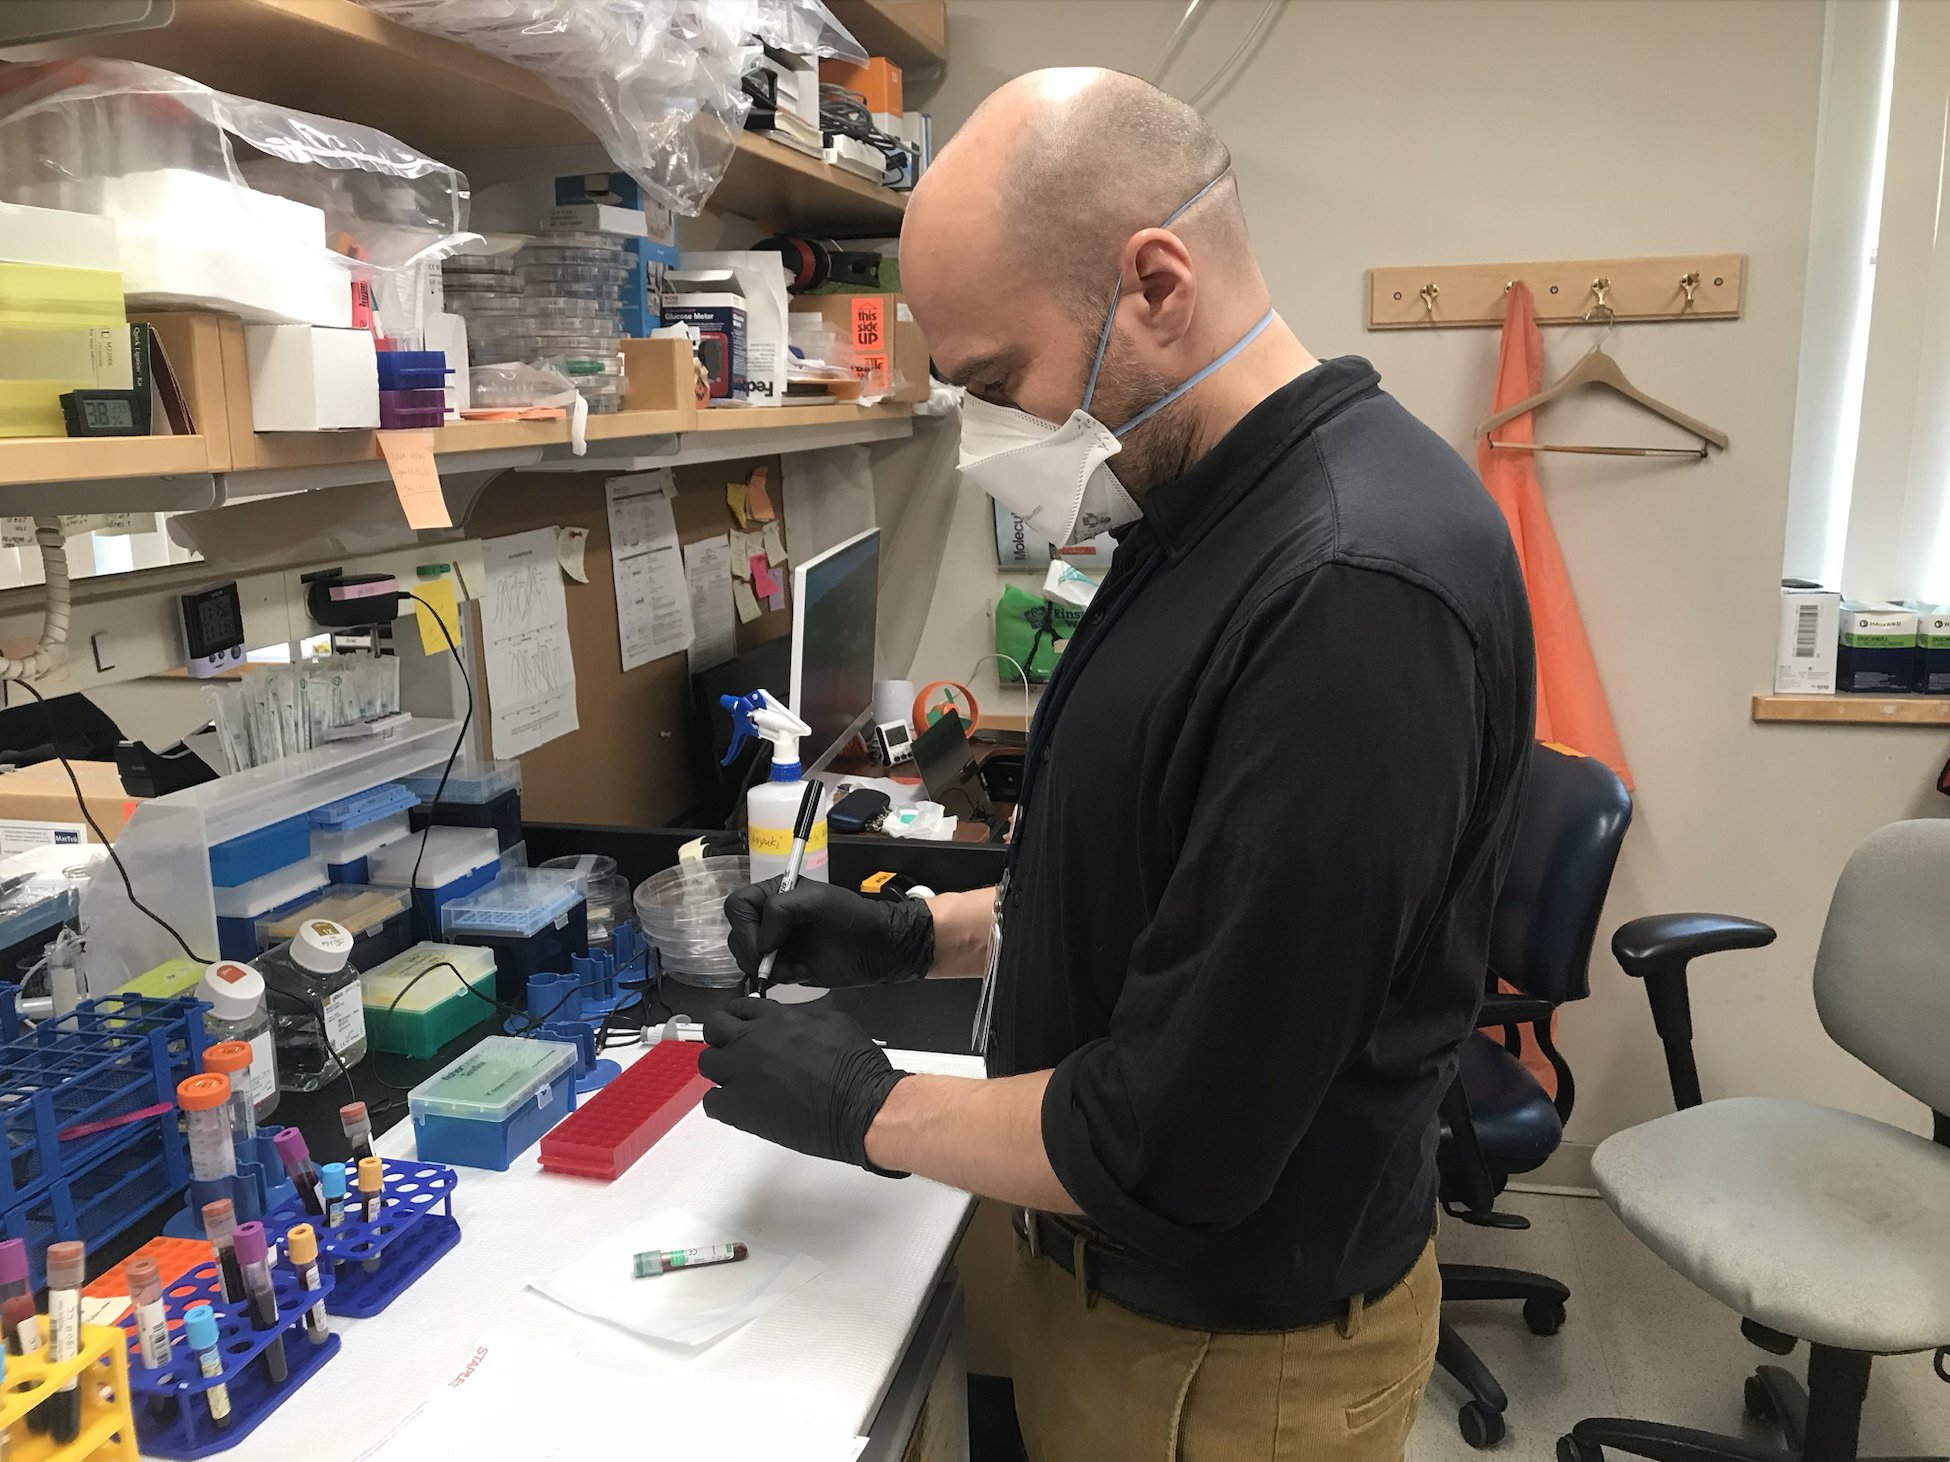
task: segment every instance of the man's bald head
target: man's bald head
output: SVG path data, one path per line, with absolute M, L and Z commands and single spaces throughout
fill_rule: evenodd
M 1001 256 L 995 262 L 1004 270 L 1026 272 L 1046 282 L 1081 316 L 1100 319 L 1114 287 L 1120 248 L 1135 231 L 1155 227 L 1230 168 L 1230 154 L 1223 141 L 1193 108 L 1133 75 L 1097 68 L 1051 68 L 1017 77 L 986 98 L 933 163 L 912 196 L 909 222 L 926 224 L 939 203 L 967 224 L 978 213 Z M 1234 179 L 1225 177 L 1172 227 L 1217 267 L 1251 260 Z

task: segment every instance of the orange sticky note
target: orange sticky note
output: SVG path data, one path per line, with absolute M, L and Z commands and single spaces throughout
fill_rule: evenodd
M 451 516 L 442 491 L 432 445 L 433 428 L 379 431 L 380 445 L 409 525 L 416 530 L 452 527 Z
M 767 469 L 763 464 L 755 467 L 749 476 L 747 484 L 747 501 L 750 518 L 756 522 L 765 523 L 774 521 L 776 516 L 767 488 Z

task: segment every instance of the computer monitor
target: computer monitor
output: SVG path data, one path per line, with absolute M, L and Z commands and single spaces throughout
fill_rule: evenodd
M 794 602 L 789 702 L 812 731 L 801 746 L 801 762 L 808 771 L 823 767 L 870 715 L 874 682 L 879 560 L 879 531 L 873 528 L 793 566 Z

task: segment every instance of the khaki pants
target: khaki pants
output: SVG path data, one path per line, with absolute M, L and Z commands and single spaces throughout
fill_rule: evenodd
M 1434 1361 L 1439 1322 L 1440 1284 L 1433 1242 L 1401 1283 L 1370 1306 L 1351 1305 L 1348 1319 L 1286 1332 L 1247 1334 L 1212 1333 L 1181 1328 L 1136 1315 L 1101 1296 L 1086 1304 L 1076 1278 L 1046 1258 L 1032 1257 L 1018 1238 L 1010 1294 L 1009 1334 L 1018 1418 L 1032 1462 L 1289 1462 L 1399 1462 Z

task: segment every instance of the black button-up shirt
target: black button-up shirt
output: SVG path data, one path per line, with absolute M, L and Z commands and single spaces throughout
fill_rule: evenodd
M 990 1071 L 1000 1075 L 1054 1068 L 1041 1116 L 1053 1169 L 1117 1261 L 1125 1303 L 1165 1319 L 1212 1330 L 1280 1329 L 1318 1320 L 1335 1300 L 1384 1287 L 1413 1264 L 1432 1232 L 1437 1107 L 1482 994 L 1493 898 L 1512 841 L 1532 723 L 1535 669 L 1519 565 L 1503 518 L 1469 467 L 1384 392 L 1365 360 L 1326 361 L 1263 401 L 1181 478 L 1153 489 L 1061 666 L 1024 810 L 1005 909 Z

